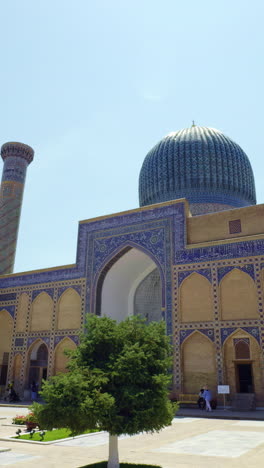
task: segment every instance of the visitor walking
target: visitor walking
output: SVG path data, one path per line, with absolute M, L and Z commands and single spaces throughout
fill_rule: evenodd
M 212 395 L 210 390 L 206 387 L 205 386 L 204 393 L 204 397 L 206 405 L 206 411 L 212 411 L 211 405 L 210 402 L 212 399 Z

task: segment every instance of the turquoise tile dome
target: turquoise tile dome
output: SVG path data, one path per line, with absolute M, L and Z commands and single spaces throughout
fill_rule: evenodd
M 165 137 L 151 149 L 145 158 L 139 175 L 139 198 L 140 206 L 148 205 L 181 198 L 188 198 L 192 214 L 201 214 L 256 204 L 255 185 L 253 172 L 248 157 L 238 144 L 218 130 L 194 125 L 191 127 L 171 133 Z

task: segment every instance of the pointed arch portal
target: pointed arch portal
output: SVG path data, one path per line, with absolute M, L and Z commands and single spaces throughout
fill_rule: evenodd
M 33 382 L 34 382 L 38 385 L 39 389 L 41 386 L 42 379 L 47 380 L 48 355 L 48 349 L 45 343 L 41 340 L 37 340 L 32 346 L 29 351 L 28 356 L 28 389 Z
M 107 263 L 101 271 L 97 283 L 95 312 L 99 315 L 108 316 L 118 321 L 124 320 L 128 315 L 139 314 L 143 316 L 149 321 L 162 319 L 162 283 L 158 266 L 151 257 L 141 250 L 133 247 L 127 246 Z

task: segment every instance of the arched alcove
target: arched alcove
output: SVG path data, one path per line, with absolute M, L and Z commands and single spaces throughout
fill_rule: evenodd
M 13 375 L 14 387 L 17 391 L 19 389 L 20 385 L 20 380 L 22 364 L 22 358 L 21 354 L 16 354 L 14 358 L 13 365 Z
M 1 310 L 0 313 L 0 385 L 5 385 L 7 377 L 8 367 L 9 354 L 11 350 L 11 344 L 13 329 L 13 320 L 10 314 L 5 310 Z
M 259 399 L 263 399 L 263 379 L 262 352 L 258 341 L 251 335 L 242 329 L 238 329 L 227 338 L 224 343 L 223 348 L 225 375 L 226 384 L 230 385 L 230 393 L 255 393 L 258 400 Z
M 67 337 L 62 340 L 56 347 L 55 351 L 54 370 L 54 375 L 55 375 L 61 372 L 63 373 L 67 372 L 67 365 L 69 361 L 69 357 L 65 354 L 65 350 L 72 350 L 76 349 L 76 345 L 71 339 Z
M 31 330 L 33 331 L 50 330 L 52 323 L 53 305 L 53 301 L 51 297 L 45 292 L 41 292 L 34 300 L 32 304 L 31 325 Z
M 198 393 L 200 388 L 203 388 L 206 384 L 213 392 L 216 388 L 217 381 L 216 370 L 215 346 L 213 342 L 203 334 L 195 330 L 183 343 L 182 348 L 183 389 L 183 391 L 187 393 Z
M 30 386 L 34 381 L 40 389 L 42 380 L 47 380 L 48 354 L 48 349 L 45 343 L 41 340 L 36 340 L 31 346 L 28 351 L 27 359 L 28 379 L 27 387 L 30 388 Z
M 159 268 L 154 268 L 151 272 L 146 275 L 139 283 L 134 293 L 133 308 L 135 315 L 140 315 L 145 318 L 148 322 L 161 320 L 161 306 L 162 296 L 160 275 L 158 269 Z
M 207 321 L 211 321 L 214 319 L 213 314 L 212 289 L 211 284 L 204 276 L 195 272 L 186 278 L 182 283 L 180 287 L 180 303 L 181 321 L 184 322 Z
M 74 288 L 69 288 L 64 291 L 59 300 L 58 309 L 57 329 L 76 329 L 80 328 L 81 324 L 81 300 L 80 296 Z
M 108 316 L 118 321 L 124 320 L 127 316 L 135 313 L 135 303 L 137 312 L 142 313 L 143 307 L 141 307 L 140 301 L 144 302 L 145 306 L 145 317 L 150 311 L 151 303 L 153 306 L 153 295 L 150 299 L 149 289 L 151 284 L 145 279 L 150 275 L 152 271 L 157 270 L 155 274 L 159 276 L 159 280 L 155 280 L 159 283 L 160 292 L 162 289 L 162 283 L 159 270 L 156 264 L 149 255 L 139 249 L 130 247 L 126 247 L 111 259 L 102 270 L 97 282 L 96 299 L 96 314 Z M 161 311 L 162 307 L 161 298 L 162 293 L 155 295 L 158 304 L 155 303 L 155 319 L 161 319 L 162 315 Z
M 220 284 L 220 290 L 221 312 L 222 320 L 233 320 L 246 319 L 259 318 L 257 303 L 257 293 L 255 283 L 251 277 L 246 273 L 236 268 L 235 268 L 225 275 Z

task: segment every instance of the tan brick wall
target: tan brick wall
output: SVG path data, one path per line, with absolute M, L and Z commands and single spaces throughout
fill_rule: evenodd
M 3 356 L 4 353 L 6 352 L 10 353 L 12 336 L 13 330 L 13 320 L 9 313 L 5 310 L 1 310 L 0 313 L 0 364 L 2 364 Z
M 50 330 L 52 322 L 53 306 L 53 301 L 50 296 L 46 293 L 42 291 L 35 299 L 32 304 L 31 325 L 31 331 Z
M 232 269 L 222 280 L 220 286 L 220 300 L 222 320 L 235 320 L 244 319 L 259 318 L 257 302 L 257 293 L 254 281 L 248 274 L 238 269 Z
M 198 332 L 194 332 L 191 336 L 186 339 L 182 346 L 182 357 L 183 379 L 183 391 L 186 393 L 199 393 L 199 390 L 206 385 L 215 393 L 217 384 L 216 373 L 215 348 L 213 343 L 205 336 Z
M 72 350 L 76 348 L 76 346 L 74 342 L 70 339 L 66 338 L 58 344 L 55 350 L 54 374 L 55 375 L 59 373 L 60 372 L 65 372 L 67 371 L 66 367 L 69 360 L 69 359 L 64 353 L 65 350 Z
M 188 244 L 198 243 L 226 239 L 230 239 L 245 236 L 259 235 L 264 233 L 264 204 L 214 213 L 206 215 L 191 217 L 187 218 L 187 240 Z M 240 218 L 241 222 L 241 233 L 229 234 L 229 221 L 235 220 Z
M 80 328 L 81 324 L 81 299 L 79 295 L 73 288 L 68 288 L 62 295 L 59 301 L 58 307 L 58 311 L 57 328 L 60 329 L 76 329 Z
M 22 364 L 22 356 L 19 354 L 17 354 L 14 359 L 13 368 L 13 376 L 14 386 L 16 390 L 19 388 L 20 382 L 20 375 Z
M 211 283 L 203 276 L 197 273 L 193 273 L 182 282 L 180 289 L 180 316 L 182 322 L 207 321 L 213 320 L 213 315 L 212 292 Z
M 254 389 L 255 394 L 258 401 L 264 401 L 263 374 L 263 370 L 262 353 L 259 345 L 256 339 L 243 330 L 238 330 L 226 340 L 223 351 L 224 355 L 225 375 L 226 376 L 225 381 L 226 384 L 230 385 L 230 393 L 235 393 L 238 391 L 236 379 L 236 363 L 247 363 L 251 362 L 252 366 Z M 241 360 L 237 361 L 235 358 L 235 350 L 233 342 L 234 338 L 248 338 L 250 343 L 250 360 Z

